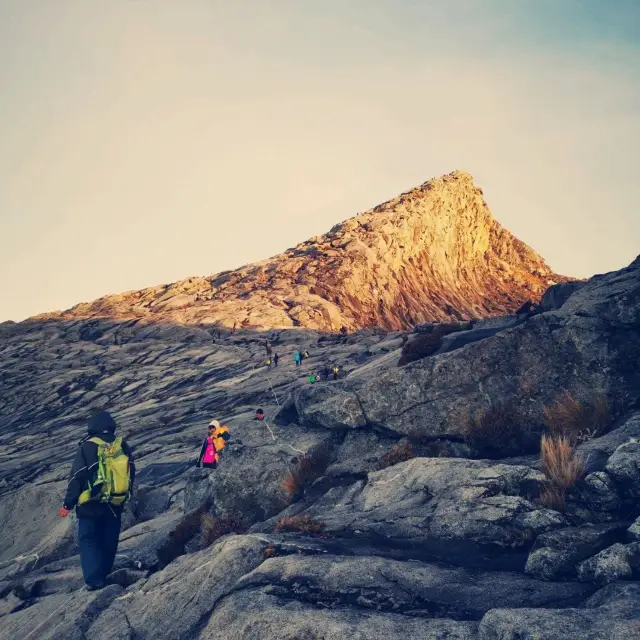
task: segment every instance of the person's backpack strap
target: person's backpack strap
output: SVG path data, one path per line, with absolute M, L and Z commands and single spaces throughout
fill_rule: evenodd
M 97 445 L 98 449 L 97 460 L 98 458 L 98 470 L 95 476 L 95 481 L 91 482 L 91 473 L 87 474 L 89 475 L 88 485 L 78 498 L 78 505 L 84 504 L 96 496 L 97 487 L 101 484 L 100 477 L 101 479 L 100 468 L 100 446 L 106 444 L 105 441 L 98 437 L 91 437 L 82 441 L 81 446 L 85 442 L 91 442 Z

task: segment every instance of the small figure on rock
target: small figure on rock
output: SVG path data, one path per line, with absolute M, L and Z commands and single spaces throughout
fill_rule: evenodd
M 208 434 L 203 442 L 196 467 L 216 468 L 220 458 L 220 452 L 225 448 L 226 444 L 230 437 L 228 427 L 224 425 L 221 426 L 219 420 L 212 420 L 209 425 Z
M 293 356 L 293 357 L 296 367 L 300 367 L 302 359 L 302 355 L 300 351 L 296 351 Z
M 272 363 L 271 357 L 268 357 L 266 361 L 265 362 L 266 367 L 269 369 L 271 369 Z
M 332 367 L 333 378 L 334 380 L 338 380 L 339 376 L 339 372 L 340 370 L 338 365 L 337 364 Z
M 311 373 L 308 379 L 311 384 L 313 384 L 318 381 L 318 378 L 316 374 L 315 373 Z
M 265 343 L 266 354 L 267 356 L 271 356 L 272 354 L 272 348 L 268 340 L 266 340 Z
M 273 361 L 274 367 L 276 367 L 278 366 L 279 356 L 276 352 L 273 357 Z
M 105 587 L 107 577 L 112 569 L 118 545 L 122 512 L 131 495 L 135 476 L 135 467 L 131 450 L 123 438 L 115 436 L 116 423 L 107 411 L 101 411 L 90 417 L 88 424 L 88 434 L 81 442 L 72 466 L 70 478 L 63 504 L 58 513 L 65 518 L 75 507 L 78 520 L 78 538 L 83 576 L 88 590 L 93 591 Z
M 259 421 L 263 421 L 264 419 L 264 411 L 260 408 L 258 408 L 256 412 L 256 414 L 254 420 Z
M 339 330 L 340 335 L 344 337 L 345 336 L 347 335 L 347 329 L 345 326 L 341 326 L 340 331 Z
M 303 359 L 308 359 L 310 356 L 308 350 L 305 350 L 302 355 Z

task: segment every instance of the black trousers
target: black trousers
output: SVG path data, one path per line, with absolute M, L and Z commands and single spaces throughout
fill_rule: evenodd
M 88 586 L 97 586 L 103 583 L 111 571 L 117 551 L 121 524 L 121 517 L 110 512 L 99 517 L 78 517 L 80 557 L 82 569 L 85 582 Z

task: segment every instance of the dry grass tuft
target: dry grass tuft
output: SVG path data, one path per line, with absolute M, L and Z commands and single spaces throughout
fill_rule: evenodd
M 573 443 L 567 438 L 548 436 L 544 435 L 541 440 L 540 447 L 540 455 L 543 471 L 548 480 L 547 486 L 542 492 L 539 498 L 539 502 L 546 507 L 560 511 L 564 511 L 566 507 L 566 493 L 573 488 L 581 478 L 584 472 L 584 462 L 580 455 L 576 453 Z
M 308 514 L 286 517 L 279 520 L 275 527 L 275 532 L 289 532 L 312 533 L 321 533 L 327 527 L 324 523 L 316 521 Z
M 306 454 L 300 456 L 295 464 L 281 483 L 281 488 L 288 497 L 290 501 L 294 501 L 302 496 L 305 489 L 323 474 L 329 463 L 330 459 L 330 447 L 320 447 Z
M 397 464 L 411 459 L 415 457 L 413 445 L 409 441 L 403 440 L 397 444 L 390 448 L 386 453 L 382 455 L 378 463 L 378 469 L 381 470 Z
M 544 408 L 544 419 L 549 432 L 556 437 L 564 437 L 575 443 L 600 435 L 605 432 L 611 423 L 611 412 L 606 397 L 602 394 L 596 394 L 592 402 L 586 403 L 575 398 L 569 391 L 566 390 L 558 396 L 552 405 Z
M 519 416 L 512 403 L 506 403 L 496 403 L 485 409 L 480 409 L 471 415 L 453 417 L 459 422 L 464 441 L 479 455 L 491 458 L 500 458 L 525 452 L 531 435 L 523 428 Z
M 557 488 L 565 491 L 573 487 L 581 477 L 584 469 L 583 459 L 576 453 L 570 440 L 563 437 L 542 436 L 540 453 L 543 470 L 550 482 Z
M 185 547 L 190 540 L 200 532 L 201 520 L 204 514 L 206 514 L 211 505 L 209 503 L 205 503 L 197 509 L 186 514 L 176 526 L 169 534 L 168 538 L 162 546 L 156 552 L 161 567 L 165 566 L 178 557 L 182 555 L 186 552 Z
M 566 495 L 564 491 L 550 484 L 541 492 L 541 493 L 538 499 L 539 504 L 545 507 L 556 511 L 563 512 L 566 507 Z
M 222 518 L 217 518 L 208 513 L 201 514 L 200 525 L 200 535 L 202 543 L 206 546 L 210 545 L 220 537 L 233 533 L 246 533 L 247 527 L 243 520 L 234 517 Z

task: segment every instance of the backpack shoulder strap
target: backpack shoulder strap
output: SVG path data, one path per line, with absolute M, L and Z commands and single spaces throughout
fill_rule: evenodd
M 105 441 L 100 438 L 96 436 L 97 437 L 92 437 L 87 440 L 89 442 L 91 442 L 98 445 L 98 446 L 107 444 Z

